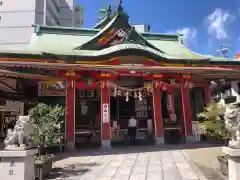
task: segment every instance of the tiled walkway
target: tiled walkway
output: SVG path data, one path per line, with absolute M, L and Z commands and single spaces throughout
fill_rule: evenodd
M 54 163 L 55 171 L 51 175 L 51 179 L 66 180 L 133 180 L 207 180 L 203 177 L 198 177 L 195 170 L 192 168 L 184 154 L 181 150 L 159 150 L 151 152 L 123 153 L 114 154 L 98 155 L 93 155 L 83 156 L 79 151 L 79 157 L 76 153 L 73 157 L 65 158 L 61 160 Z
M 221 156 L 225 154 L 221 151 L 221 146 L 219 147 L 210 147 L 191 149 L 187 149 L 183 151 L 188 155 L 188 156 L 202 171 L 207 178 L 209 180 L 223 180 L 228 178 L 224 176 L 223 176 L 220 171 L 219 163 L 217 159 L 217 156 Z

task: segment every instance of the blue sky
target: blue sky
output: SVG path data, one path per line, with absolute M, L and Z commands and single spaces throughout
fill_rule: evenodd
M 171 33 L 180 32 L 184 34 L 186 45 L 192 50 L 202 54 L 217 55 L 216 51 L 220 46 L 220 44 L 225 44 L 229 47 L 231 55 L 232 56 L 238 52 L 240 52 L 240 0 L 180 0 L 123 0 L 124 10 L 130 17 L 130 24 L 150 24 L 151 28 L 151 32 L 160 33 Z M 78 3 L 83 5 L 84 9 L 84 27 L 90 28 L 97 23 L 98 9 L 105 7 L 109 4 L 118 4 L 118 0 L 77 0 Z

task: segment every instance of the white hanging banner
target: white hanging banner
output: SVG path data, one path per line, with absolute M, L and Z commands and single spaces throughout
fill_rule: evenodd
M 103 113 L 102 111 L 103 119 L 103 123 L 109 123 L 109 104 L 106 103 L 102 105 L 103 107 L 102 109 Z

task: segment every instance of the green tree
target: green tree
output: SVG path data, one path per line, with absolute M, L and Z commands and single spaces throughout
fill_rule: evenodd
M 225 105 L 221 103 L 217 103 L 216 101 L 211 101 L 204 109 L 204 111 L 198 114 L 198 117 L 202 117 L 207 120 L 213 121 L 218 120 L 220 120 L 222 115 L 224 115 L 225 111 Z
M 39 152 L 42 147 L 46 147 L 49 145 L 55 144 L 59 144 L 59 143 L 62 138 L 59 134 L 60 129 L 64 121 L 63 121 L 65 113 L 65 109 L 62 107 L 58 105 L 55 106 L 47 105 L 43 103 L 39 103 L 34 107 L 29 110 L 29 114 L 33 122 L 37 127 L 36 131 L 32 134 L 31 140 L 33 144 L 39 148 Z

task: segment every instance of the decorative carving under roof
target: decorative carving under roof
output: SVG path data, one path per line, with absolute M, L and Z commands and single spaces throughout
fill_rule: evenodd
M 159 52 L 163 53 L 163 52 L 150 43 L 142 36 L 136 31 L 134 27 L 129 24 L 128 19 L 128 15 L 122 12 L 118 12 L 114 18 L 98 33 L 95 36 L 85 43 L 75 48 L 74 50 L 101 50 L 120 44 L 126 44 L 124 43 L 131 44 L 138 44 L 144 46 L 145 46 Z M 121 10 L 121 4 L 120 6 L 119 4 L 120 8 Z
M 122 7 L 123 2 L 124 1 L 120 0 L 118 7 L 118 13 L 123 13 L 123 5 Z

